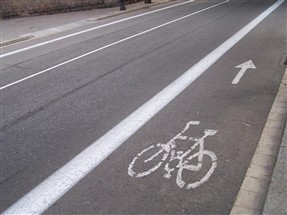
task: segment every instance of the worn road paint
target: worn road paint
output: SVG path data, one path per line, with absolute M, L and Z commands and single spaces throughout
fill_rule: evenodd
M 167 173 L 162 176 L 170 180 L 172 171 L 177 171 L 176 176 L 176 182 L 179 187 L 189 189 L 198 187 L 207 181 L 211 176 L 217 166 L 217 158 L 214 152 L 210 151 L 204 149 L 204 142 L 207 137 L 215 135 L 217 132 L 217 130 L 205 129 L 204 134 L 201 138 L 190 137 L 183 134 L 189 129 L 191 125 L 199 125 L 200 121 L 189 121 L 186 125 L 182 131 L 180 132 L 168 142 L 165 144 L 158 143 L 156 146 L 154 144 L 141 152 L 133 159 L 128 168 L 128 174 L 132 177 L 137 177 L 137 178 L 146 176 L 157 170 L 165 161 L 164 169 Z M 187 183 L 182 177 L 184 170 L 197 172 L 201 170 L 204 161 L 203 159 L 204 155 L 209 157 L 212 163 L 206 174 L 199 180 L 192 183 Z M 141 165 L 145 167 L 145 163 L 151 161 L 159 156 L 162 157 L 159 162 L 149 169 L 139 173 L 134 172 L 134 166 L 137 160 L 147 152 L 151 149 L 156 147 L 160 148 L 156 153 L 145 160 Z M 187 151 L 181 151 L 176 149 L 178 145 L 184 144 L 177 141 L 187 141 L 183 143 L 191 146 Z M 174 161 L 178 162 L 175 168 L 171 168 L 169 163 Z M 193 165 L 190 161 L 194 161 L 192 160 L 197 159 L 197 164 Z M 196 148 L 199 152 L 193 153 Z
M 77 60 L 85 57 L 113 46 L 129 40 L 142 35 L 158 29 L 168 25 L 187 18 L 189 17 L 205 11 L 221 5 L 228 2 L 230 0 L 227 0 L 225 1 L 214 5 L 195 12 L 190 14 L 171 21 L 155 27 L 139 33 L 123 39 L 118 41 L 102 47 L 87 53 L 71 59 L 56 65 L 49 68 L 36 73 L 32 75 L 26 77 L 19 80 L 3 86 L 1 88 L 0 86 L 0 90 L 2 90 L 9 87 L 22 82 L 29 79 L 34 77 L 52 70 Z
M 137 15 L 109 23 L 95 27 L 91 28 L 81 31 L 74 33 L 61 37 L 44 42 L 36 44 L 36 45 L 29 46 L 25 48 L 19 49 L 15 51 L 10 52 L 5 54 L 1 54 L 0 57 L 1 58 L 7 57 L 15 54 L 23 52 L 29 50 L 45 45 L 55 42 L 65 39 L 75 36 L 92 31 L 109 26 L 120 23 L 126 21 L 141 17 L 147 15 L 161 11 L 179 6 L 193 2 L 195 0 L 190 0 L 188 1 L 166 7 L 155 10 L 145 13 Z
M 232 82 L 232 84 L 238 84 L 241 79 L 245 73 L 248 69 L 256 69 L 255 65 L 253 64 L 252 60 L 250 60 L 246 62 L 235 67 L 236 68 L 241 68 L 241 69 L 237 75 Z
M 284 0 L 279 0 L 248 24 L 206 56 L 197 63 L 182 75 L 131 114 L 114 127 L 71 160 L 58 170 L 10 207 L 2 214 L 41 214 L 60 198 L 103 161 L 108 156 L 121 145 L 147 122 L 189 86 L 229 50 L 284 2 Z

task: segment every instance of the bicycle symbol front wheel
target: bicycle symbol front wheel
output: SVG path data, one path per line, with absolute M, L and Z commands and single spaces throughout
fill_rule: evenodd
M 205 150 L 204 151 L 196 153 L 195 155 L 200 157 L 200 153 L 204 158 L 204 159 L 202 163 L 200 163 L 196 165 L 188 165 L 186 161 L 179 169 L 177 173 L 177 175 L 176 182 L 178 186 L 182 188 L 184 187 L 187 189 L 195 188 L 201 185 L 207 181 L 211 176 L 217 166 L 217 158 L 215 153 L 211 151 Z M 192 171 L 194 172 L 198 172 L 202 170 L 203 162 L 209 163 L 210 167 L 204 176 L 200 179 L 192 183 L 188 183 L 183 180 L 183 173 L 185 172 L 184 170 Z M 208 158 L 212 159 L 209 161 L 205 160 Z

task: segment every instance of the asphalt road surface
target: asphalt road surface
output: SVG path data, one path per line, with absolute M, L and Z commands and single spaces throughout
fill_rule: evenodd
M 285 68 L 281 61 L 286 53 L 286 2 L 252 0 L 208 1 L 196 0 L 168 8 L 164 7 L 179 4 L 180 1 L 104 20 L 93 25 L 17 44 L 2 49 L 1 90 L 1 212 L 8 209 L 14 213 L 85 214 L 229 214 L 248 167 L 265 123 Z M 82 31 L 86 31 L 73 36 L 66 36 Z M 149 13 L 160 8 L 164 9 Z

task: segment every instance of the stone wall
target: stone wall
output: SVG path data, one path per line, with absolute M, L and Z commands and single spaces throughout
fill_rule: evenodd
M 2 19 L 5 18 L 20 17 L 40 15 L 58 13 L 69 12 L 73 11 L 88 10 L 98 8 L 106 7 L 110 7 L 118 5 L 118 0 L 0 0 L 0 15 Z

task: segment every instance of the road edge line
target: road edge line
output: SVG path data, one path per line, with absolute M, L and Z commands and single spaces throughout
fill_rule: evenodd
M 287 101 L 287 69 L 286 69 L 270 111 L 265 125 L 249 167 L 247 171 L 231 211 L 230 215 L 241 214 L 262 214 L 270 185 L 272 176 L 275 166 L 282 140 L 287 118 L 287 111 L 286 107 Z

